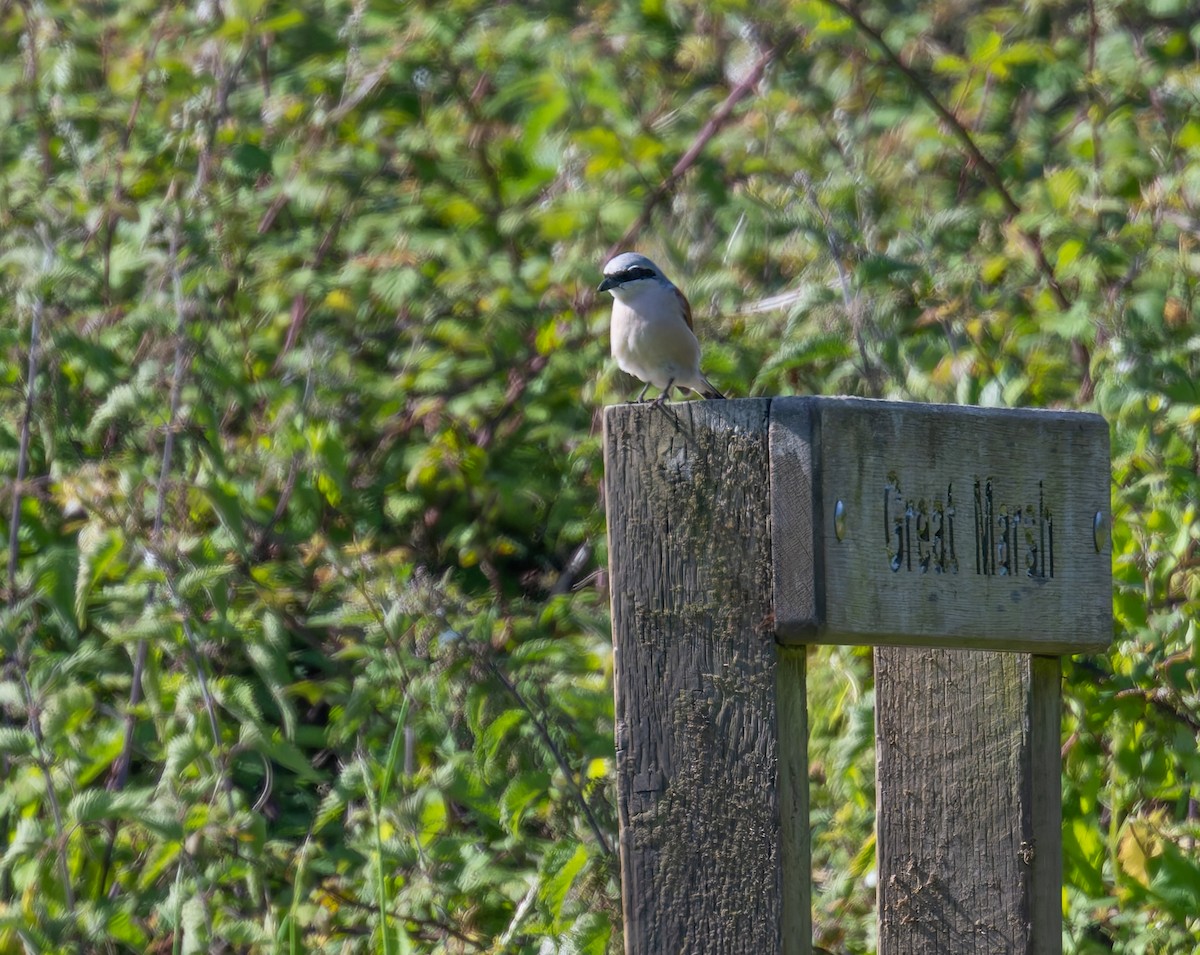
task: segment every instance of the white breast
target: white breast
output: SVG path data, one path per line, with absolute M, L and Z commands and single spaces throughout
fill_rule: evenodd
M 665 285 L 645 283 L 647 287 L 629 295 L 630 290 L 614 301 L 610 336 L 612 355 L 622 370 L 658 388 L 665 388 L 672 379 L 676 384 L 691 387 L 699 382 L 700 347 L 695 336 L 685 321 L 674 289 Z

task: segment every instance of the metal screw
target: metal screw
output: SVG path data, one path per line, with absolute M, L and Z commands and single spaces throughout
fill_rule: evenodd
M 838 541 L 843 541 L 846 529 L 845 522 L 845 506 L 842 500 L 836 500 L 834 511 L 834 528 L 836 537 Z
M 1093 529 L 1094 545 L 1097 553 L 1104 552 L 1106 544 L 1109 539 L 1109 522 L 1107 514 L 1103 511 L 1097 511 L 1094 516 L 1093 523 Z

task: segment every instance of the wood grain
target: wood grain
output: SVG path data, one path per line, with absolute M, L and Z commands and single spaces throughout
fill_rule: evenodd
M 877 810 L 880 955 L 1057 955 L 1061 950 L 1061 821 L 1059 749 L 1059 660 L 1028 655 L 889 647 L 876 649 Z
M 776 692 L 776 645 L 771 627 L 768 399 L 607 408 L 605 415 L 605 486 L 609 528 L 615 681 L 618 794 L 626 952 L 632 955 L 693 952 L 774 954 L 780 950 L 782 882 Z
M 791 642 L 817 641 L 824 617 L 823 606 L 818 607 L 818 598 L 823 602 L 822 574 L 816 564 L 818 543 L 822 538 L 818 475 L 815 469 L 815 457 L 819 449 L 815 446 L 814 423 L 815 400 L 811 399 L 773 400 L 770 417 L 770 463 L 773 557 L 773 599 L 777 622 Z
M 1032 661 L 1032 683 L 1030 704 L 1031 764 L 1029 783 L 1032 841 L 1035 852 L 1029 885 L 1032 931 L 1032 955 L 1062 955 L 1062 897 L 1063 875 L 1062 844 L 1062 727 L 1061 716 L 1062 694 L 1062 666 L 1060 658 L 1033 656 Z
M 782 886 L 781 908 L 782 955 L 812 955 L 811 861 L 808 762 L 807 742 L 808 732 L 806 684 L 807 648 L 780 648 L 776 685 L 777 689 L 780 763 L 779 779 Z
M 1082 413 L 912 404 L 843 398 L 776 399 L 772 406 L 772 444 L 780 459 L 772 461 L 774 521 L 780 559 L 775 566 L 776 627 L 782 641 L 970 647 L 1056 654 L 1102 649 L 1111 641 L 1111 554 L 1106 533 L 1097 547 L 1093 520 L 1110 515 L 1108 426 L 1101 417 Z M 803 561 L 805 545 L 789 538 L 803 535 L 811 524 L 813 560 Z M 801 579 L 803 568 L 811 568 L 812 580 Z

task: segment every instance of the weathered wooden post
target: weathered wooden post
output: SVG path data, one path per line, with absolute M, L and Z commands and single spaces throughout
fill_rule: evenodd
M 876 645 L 880 955 L 1004 952 L 1050 955 L 1060 950 L 1061 837 L 1058 654 L 1103 647 L 1111 638 L 1108 431 L 1096 415 L 820 398 L 790 398 L 608 408 L 604 421 L 616 681 L 618 778 L 626 952 L 807 953 L 811 951 L 804 646 L 817 641 Z

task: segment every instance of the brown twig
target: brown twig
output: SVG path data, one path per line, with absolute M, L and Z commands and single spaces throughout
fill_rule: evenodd
M 748 96 L 761 79 L 767 67 L 793 44 L 800 34 L 800 30 L 792 30 L 760 57 L 746 75 L 728 94 L 696 136 L 692 143 L 672 168 L 671 172 L 649 193 L 638 216 L 618 241 L 609 248 L 604 257 L 605 261 L 621 251 L 648 225 L 656 209 L 672 192 L 679 181 L 695 163 L 705 147 L 718 132 L 730 121 L 735 107 Z M 576 312 L 582 314 L 591 309 L 597 294 L 594 287 L 590 284 L 575 296 L 573 305 Z
M 527 701 L 516 686 L 492 659 L 486 659 L 486 665 L 517 702 L 530 716 L 544 744 L 552 755 L 574 793 L 577 800 L 584 812 L 590 827 L 605 855 L 612 855 L 612 848 L 583 792 L 581 787 L 569 765 L 550 735 L 541 714 Z
M 253 48 L 253 32 L 249 31 L 236 59 L 227 70 L 218 70 L 215 78 L 217 83 L 212 104 L 212 110 L 206 121 L 206 139 L 198 157 L 196 176 L 192 191 L 195 196 L 201 194 L 208 183 L 214 148 L 216 144 L 217 132 L 228 113 L 228 104 L 236 83 Z
M 521 369 L 512 369 L 509 373 L 508 382 L 503 403 L 491 417 L 476 430 L 472 436 L 473 443 L 482 448 L 487 448 L 493 440 L 499 427 L 513 409 L 517 407 L 521 397 L 528 387 L 548 364 L 548 356 L 541 354 L 534 354 L 527 359 Z
M 149 84 L 149 76 L 154 65 L 157 49 L 166 32 L 168 20 L 168 9 L 160 12 L 160 21 L 147 50 L 143 51 L 142 67 L 137 90 L 120 139 L 115 166 L 115 180 L 112 199 L 96 229 L 103 228 L 105 234 L 102 255 L 102 273 L 105 302 L 109 300 L 111 288 L 111 257 L 119 215 L 116 208 L 125 200 L 123 177 L 125 158 Z M 85 239 L 85 245 L 89 244 L 95 232 Z
M 900 58 L 879 32 L 865 21 L 860 13 L 843 0 L 824 0 L 830 5 L 848 17 L 860 31 L 870 38 L 891 65 L 896 68 L 946 125 L 965 150 L 973 166 L 984 180 L 1000 197 L 1010 220 L 1020 214 L 1021 208 L 1005 184 L 999 170 L 982 152 L 967 129 L 949 109 L 941 102 L 921 76 Z M 1018 231 L 1031 248 L 1038 268 L 1048 285 L 1058 307 L 1065 312 L 1072 306 L 1065 294 L 1047 258 L 1039 236 L 1023 228 Z
M 792 30 L 760 57 L 749 71 L 730 92 L 697 134 L 693 142 L 676 163 L 669 174 L 654 188 L 644 202 L 641 212 L 618 242 L 609 249 L 606 258 L 610 258 L 625 247 L 649 222 L 655 210 L 672 192 L 679 181 L 695 163 L 712 138 L 728 123 L 736 106 L 751 93 L 761 80 L 766 68 L 790 47 L 799 35 L 799 30 Z
M 167 254 L 177 321 L 174 362 L 170 396 L 170 407 L 156 486 L 156 503 L 149 550 L 157 561 L 161 557 L 167 486 L 172 463 L 182 397 L 182 384 L 188 361 L 186 322 L 178 260 L 182 222 L 178 220 L 170 228 Z M 148 641 L 144 637 L 136 645 L 128 708 L 125 714 L 122 747 L 110 771 L 108 790 L 120 792 L 127 783 L 132 761 L 136 719 L 135 712 L 142 698 L 142 678 L 148 654 Z M 109 837 L 98 879 L 99 889 L 98 896 L 103 894 L 111 867 L 118 825 L 113 821 L 108 825 Z M 152 583 L 146 605 L 153 604 L 156 598 L 156 588 Z M 168 189 L 168 199 L 175 194 L 175 182 Z M 214 746 L 220 740 L 216 736 Z
M 310 309 L 308 300 L 304 292 L 298 292 L 293 298 L 290 321 L 284 342 L 273 366 L 276 371 L 281 370 L 284 359 L 296 344 Z M 314 271 L 319 269 L 332 248 L 339 233 L 354 207 L 355 198 L 348 201 L 325 232 L 311 259 L 306 263 L 306 267 Z M 359 186 L 359 195 L 365 189 L 368 180 L 364 180 Z
M 1113 697 L 1118 700 L 1137 699 L 1173 723 L 1182 725 L 1193 734 L 1200 732 L 1200 719 L 1186 707 L 1178 705 L 1168 698 L 1168 692 L 1161 688 L 1150 688 L 1139 686 L 1128 686 L 1116 690 Z M 1074 665 L 1087 674 L 1094 683 L 1106 689 L 1115 687 L 1118 682 L 1114 674 L 1087 658 L 1079 658 L 1074 661 Z
M 13 604 L 17 598 L 17 567 L 19 560 L 20 507 L 23 496 L 23 488 L 28 470 L 32 419 L 36 396 L 41 324 L 44 311 L 44 299 L 40 294 L 35 297 L 31 317 L 25 402 L 21 423 L 16 477 L 12 490 L 7 577 L 8 601 Z M 45 246 L 43 265 L 43 272 L 48 270 L 52 261 L 52 251 L 47 237 L 42 235 Z
M 530 716 L 541 739 L 564 775 L 584 813 L 595 838 L 606 855 L 612 855 L 613 850 L 566 759 L 554 742 L 541 715 L 529 702 L 492 658 L 488 656 L 482 661 L 519 705 Z M 465 642 L 465 637 L 451 622 L 444 611 L 438 611 L 437 615 L 445 627 Z
M 54 820 L 55 831 L 56 855 L 68 911 L 74 914 L 75 897 L 70 878 L 70 869 L 67 859 L 66 831 L 62 812 L 49 762 L 47 758 L 45 740 L 41 730 L 41 720 L 40 709 L 34 698 L 26 669 L 18 666 L 19 676 L 26 707 L 27 724 L 36 746 L 35 761 L 44 778 L 47 796 Z

